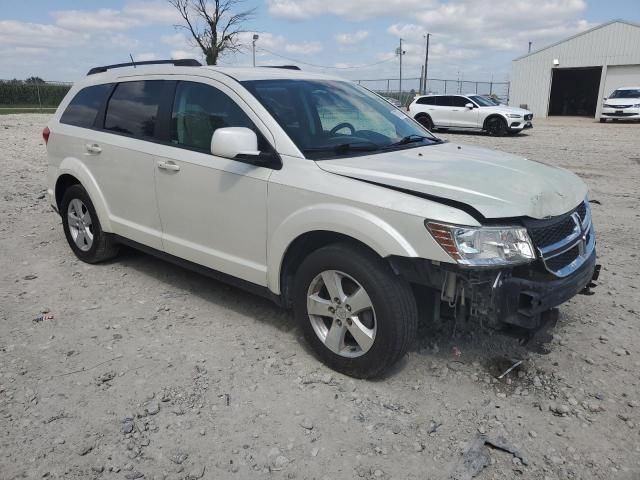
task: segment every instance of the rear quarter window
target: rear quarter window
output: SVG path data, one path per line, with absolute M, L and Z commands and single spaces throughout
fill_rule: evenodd
M 160 80 L 151 80 L 149 81 L 139 81 L 125 82 L 118 84 L 108 103 L 105 119 L 104 128 L 107 130 L 137 137 L 153 137 L 157 120 L 159 107 L 164 91 L 165 82 Z
M 103 84 L 86 87 L 80 90 L 71 101 L 63 113 L 60 119 L 60 123 L 86 128 L 92 128 L 96 119 L 98 113 L 112 88 L 112 84 Z

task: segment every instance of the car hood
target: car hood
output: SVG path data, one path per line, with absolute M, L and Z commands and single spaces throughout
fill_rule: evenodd
M 435 145 L 349 158 L 317 161 L 318 166 L 325 171 L 381 185 L 465 204 L 475 209 L 488 219 L 527 216 L 538 220 L 566 213 L 576 207 L 587 195 L 586 185 L 574 174 L 564 169 L 543 164 L 513 155 L 479 147 L 449 143 Z
M 605 100 L 604 103 L 613 106 L 624 105 L 632 105 L 640 103 L 640 98 L 612 98 Z
M 531 113 L 530 111 L 520 108 L 507 106 L 505 105 L 501 105 L 499 106 L 479 107 L 485 109 L 489 109 L 493 114 L 493 112 L 505 114 L 518 114 L 523 116 Z

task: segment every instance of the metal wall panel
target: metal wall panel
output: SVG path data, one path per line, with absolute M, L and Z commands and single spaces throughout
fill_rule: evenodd
M 558 68 L 588 67 L 593 66 L 640 65 L 640 26 L 618 21 L 614 21 L 592 29 L 523 57 L 514 60 L 512 66 L 510 105 L 517 106 L 524 104 L 537 116 L 547 116 L 551 83 L 551 72 L 554 67 L 554 59 L 559 61 Z M 601 104 L 602 97 L 611 92 L 603 93 L 608 86 L 601 84 L 598 104 Z M 603 69 L 604 77 L 609 69 Z

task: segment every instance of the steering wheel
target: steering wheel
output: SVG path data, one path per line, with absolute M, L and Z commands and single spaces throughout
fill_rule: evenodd
M 347 122 L 343 122 L 335 126 L 330 130 L 330 134 L 333 136 L 334 135 L 340 130 L 344 128 L 348 128 L 350 131 L 350 135 L 352 136 L 354 135 L 356 131 L 353 125 Z

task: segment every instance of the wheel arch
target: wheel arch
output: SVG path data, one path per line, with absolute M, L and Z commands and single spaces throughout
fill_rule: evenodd
M 487 129 L 487 125 L 490 120 L 496 118 L 498 118 L 504 122 L 508 127 L 508 121 L 505 116 L 499 113 L 493 113 L 489 115 L 484 119 L 484 120 L 482 128 L 485 130 Z
M 61 215 L 65 214 L 61 210 L 62 199 L 66 190 L 71 186 L 75 184 L 81 185 L 87 192 L 92 202 L 100 223 L 102 230 L 109 233 L 113 231 L 111 225 L 109 211 L 104 197 L 94 177 L 85 165 L 75 158 L 70 157 L 64 159 L 61 163 L 59 168 L 55 186 L 55 200 Z
M 290 282 L 300 261 L 311 252 L 330 243 L 345 242 L 360 246 L 373 252 L 381 258 L 397 255 L 407 257 L 418 257 L 417 252 L 405 238 L 390 225 L 372 214 L 355 208 L 337 205 L 335 206 L 315 206 L 312 213 L 305 209 L 295 213 L 282 223 L 270 237 L 268 255 L 268 286 L 271 291 L 281 295 L 284 305 L 288 300 Z M 309 219 L 324 219 L 332 221 L 309 223 Z

